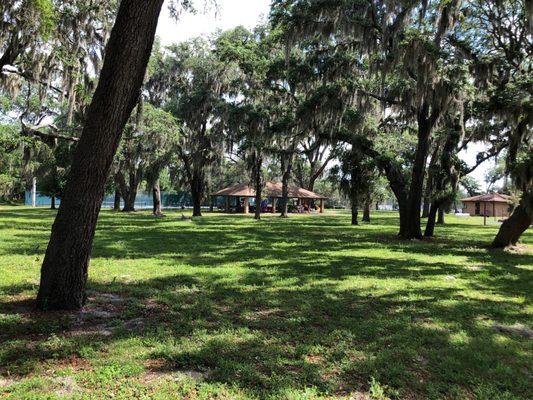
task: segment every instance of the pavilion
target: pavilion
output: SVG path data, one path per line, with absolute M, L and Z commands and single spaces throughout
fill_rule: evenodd
M 246 214 L 250 212 L 250 199 L 255 199 L 255 190 L 246 184 L 236 184 L 218 191 L 218 192 L 211 194 L 211 210 L 216 197 L 224 197 L 225 212 L 230 212 L 232 208 L 231 204 L 235 199 L 238 206 L 242 199 L 242 212 Z M 306 206 L 310 209 L 311 202 L 319 201 L 319 212 L 324 213 L 324 203 L 327 197 L 318 194 L 294 185 L 289 185 L 288 198 L 297 200 L 297 206 L 302 207 Z M 282 184 L 274 182 L 267 182 L 262 193 L 262 199 L 269 202 L 265 211 L 275 213 L 278 200 L 282 198 Z M 235 207 L 237 211 L 240 207 Z
M 502 217 L 504 218 L 509 217 L 511 208 L 513 201 L 512 197 L 504 194 L 494 193 L 490 193 L 461 199 L 461 202 L 464 204 L 463 213 L 474 215 L 478 215 L 490 217 Z

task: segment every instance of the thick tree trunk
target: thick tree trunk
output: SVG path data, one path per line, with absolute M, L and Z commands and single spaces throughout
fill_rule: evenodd
M 404 229 L 399 235 L 406 239 L 421 239 L 422 235 L 420 223 L 421 223 L 421 214 L 420 216 L 426 160 L 429 148 L 429 137 L 431 130 L 431 126 L 427 119 L 422 116 L 418 122 L 418 140 L 416 153 L 411 176 L 410 191 L 409 189 L 407 212 L 408 216 L 406 221 Z
M 517 244 L 521 236 L 533 222 L 533 216 L 531 212 L 528 212 L 528 208 L 523 204 L 524 200 L 519 204 L 515 209 L 511 216 L 503 222 L 491 246 L 494 248 L 502 248 Z M 529 205 L 529 210 L 532 210 L 533 205 Z
M 353 204 L 352 202 L 351 209 L 351 224 L 354 225 L 358 225 L 358 208 L 357 204 Z
M 127 194 L 124 198 L 124 206 L 122 211 L 125 212 L 135 212 L 135 203 L 137 191 L 136 189 L 130 189 Z
M 193 203 L 193 216 L 196 217 L 201 217 L 202 215 L 201 211 L 202 193 L 202 188 L 201 190 L 202 183 L 198 180 L 196 179 L 192 182 L 191 187 L 191 195 Z
M 432 204 L 429 212 L 425 230 L 424 235 L 426 237 L 433 237 L 434 235 L 434 231 L 436 218 L 437 214 L 438 206 L 434 204 Z
M 365 222 L 370 222 L 370 202 L 365 202 L 363 212 L 363 216 L 362 221 Z
M 37 301 L 39 309 L 57 309 L 70 310 L 82 308 L 86 300 L 86 288 L 89 260 L 98 216 L 103 199 L 108 173 L 124 127 L 137 101 L 152 48 L 159 15 L 164 0 L 121 0 L 115 23 L 105 53 L 105 59 L 97 87 L 87 113 L 85 125 L 81 137 L 74 154 L 72 165 L 60 208 L 52 228 L 51 236 L 41 270 L 41 278 Z
M 375 205 L 375 210 L 378 211 L 379 211 L 379 202 L 376 202 Z
M 135 212 L 135 204 L 138 188 L 140 181 L 140 175 L 141 177 L 140 171 L 129 171 L 129 184 L 127 188 L 125 186 L 123 195 L 124 201 L 124 205 L 123 212 Z
M 154 183 L 152 188 L 153 202 L 153 214 L 158 217 L 163 216 L 161 208 L 161 196 L 160 183 L 158 178 Z
M 406 232 L 408 228 L 408 221 L 409 215 L 407 207 L 406 201 L 400 201 L 397 197 L 400 223 L 400 227 L 399 234 L 400 237 L 404 237 Z
M 428 196 L 424 196 L 423 203 L 422 213 L 421 218 L 428 218 L 430 210 L 430 201 Z
M 445 224 L 444 213 L 444 211 L 440 206 L 438 210 L 437 224 L 441 225 Z
M 115 211 L 120 211 L 120 209 L 121 197 L 120 192 L 117 188 L 115 191 L 113 209 Z
M 51 207 L 49 207 L 53 210 L 57 209 L 56 208 L 56 205 L 55 196 L 51 196 Z

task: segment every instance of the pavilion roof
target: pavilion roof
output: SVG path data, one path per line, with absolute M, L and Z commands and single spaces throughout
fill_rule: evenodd
M 504 194 L 494 193 L 488 193 L 490 194 L 485 194 L 461 199 L 462 202 L 493 202 L 510 203 L 514 200 L 513 199 L 512 197 Z
M 251 187 L 244 183 L 240 183 L 223 189 L 211 195 L 216 196 L 223 196 L 246 197 L 255 197 L 255 192 Z M 327 197 L 293 185 L 289 185 L 289 198 L 314 199 L 326 199 Z M 271 198 L 282 198 L 282 184 L 275 182 L 267 182 L 263 191 L 263 196 Z

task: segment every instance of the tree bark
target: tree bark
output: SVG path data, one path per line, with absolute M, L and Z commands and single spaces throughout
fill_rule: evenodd
M 399 235 L 406 239 L 422 239 L 421 222 L 421 214 L 420 216 L 426 160 L 429 148 L 429 138 L 431 131 L 431 125 L 426 116 L 428 111 L 422 110 L 418 119 L 418 140 L 414 163 L 411 175 L 411 180 L 408 198 L 407 215 L 404 231 Z
M 5 65 L 13 65 L 18 57 L 22 52 L 24 48 L 27 44 L 27 41 L 21 42 L 20 36 L 17 31 L 12 33 L 7 46 L 4 51 L 4 54 L 0 58 L 0 73 Z
M 293 160 L 292 159 L 292 151 L 289 155 L 283 155 L 282 160 L 283 173 L 282 180 L 282 199 L 283 203 L 282 208 L 281 217 L 287 218 L 288 216 L 289 185 L 289 181 L 291 174 Z
M 141 179 L 142 173 L 140 169 L 134 170 L 130 169 L 128 175 L 128 183 L 127 185 L 123 173 L 120 169 L 115 175 L 115 179 L 120 189 L 121 195 L 124 201 L 123 212 L 135 212 L 135 203 L 139 184 Z
M 358 187 L 355 178 L 357 175 L 357 169 L 355 165 L 356 164 L 352 164 L 351 173 L 351 179 L 349 184 L 351 209 L 351 225 L 359 225 L 358 216 L 359 198 L 358 191 Z
M 196 217 L 200 217 L 202 216 L 201 209 L 202 195 L 203 197 L 202 183 L 200 179 L 196 178 L 195 177 L 191 183 L 191 195 L 193 203 L 193 216 Z
M 399 236 L 401 237 L 405 237 L 408 227 L 408 221 L 409 215 L 407 205 L 407 200 L 405 199 L 399 200 L 401 199 L 397 196 L 396 196 L 398 204 L 398 207 L 400 223 Z
M 437 224 L 441 225 L 445 224 L 444 213 L 444 211 L 440 206 L 438 210 Z
M 135 203 L 137 191 L 136 188 L 131 188 L 128 192 L 124 197 L 124 206 L 122 211 L 125 212 L 135 212 Z
M 363 216 L 362 221 L 365 222 L 370 222 L 370 202 L 365 202 L 363 212 Z
M 430 201 L 428 196 L 424 196 L 423 203 L 422 213 L 421 218 L 428 218 L 430 209 Z
M 108 173 L 124 127 L 137 101 L 152 48 L 159 15 L 164 0 L 121 0 L 115 24 L 105 51 L 105 58 L 97 87 L 87 113 L 86 120 L 79 143 L 75 151 L 72 165 L 60 208 L 52 228 L 51 236 L 41 270 L 41 278 L 37 301 L 39 309 L 69 310 L 80 309 L 86 301 L 86 288 L 89 262 L 96 225 L 104 194 Z
M 358 225 L 358 205 L 354 203 L 352 203 L 351 208 L 351 224 L 354 225 Z
M 152 188 L 153 202 L 153 214 L 158 217 L 164 216 L 163 215 L 161 208 L 161 196 L 160 183 L 159 179 L 156 179 L 154 183 Z
M 533 216 L 530 210 L 532 210 L 533 204 L 529 204 L 529 208 L 524 205 L 524 200 L 519 204 L 515 209 L 510 217 L 503 222 L 491 246 L 493 248 L 503 248 L 509 246 L 516 245 L 518 242 L 521 236 L 533 222 Z
M 254 220 L 261 220 L 261 206 L 262 184 L 261 174 L 262 162 L 262 158 L 258 157 L 255 168 L 254 180 L 255 192 L 255 211 Z
M 435 223 L 437 214 L 438 206 L 434 204 L 430 205 L 430 210 L 428 214 L 428 217 L 424 234 L 425 237 L 433 237 L 434 235 Z
M 117 189 L 115 189 L 114 201 L 113 210 L 116 211 L 120 211 L 120 207 L 121 199 L 120 191 Z

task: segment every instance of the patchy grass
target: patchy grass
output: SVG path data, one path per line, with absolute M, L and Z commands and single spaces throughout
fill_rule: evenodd
M 104 211 L 99 222 L 90 270 L 90 302 L 82 313 L 36 313 L 31 307 L 54 214 L 50 210 L 0 206 L 0 398 L 186 398 L 190 399 L 239 398 L 313 399 L 318 398 L 393 399 L 528 399 L 532 392 L 532 340 L 526 336 L 532 325 L 533 256 L 530 251 L 533 235 L 529 230 L 524 240 L 527 245 L 514 252 L 490 251 L 486 247 L 498 229 L 496 223 L 483 227 L 481 219 L 448 217 L 448 225 L 437 228 L 438 238 L 428 242 L 397 240 L 397 215 L 377 212 L 371 224 L 351 227 L 347 213 L 332 213 L 322 216 L 293 216 L 287 220 L 268 215 L 259 223 L 246 216 L 211 215 L 192 221 L 181 220 L 181 213 L 169 213 L 165 219 L 154 219 L 146 213 L 120 214 Z

